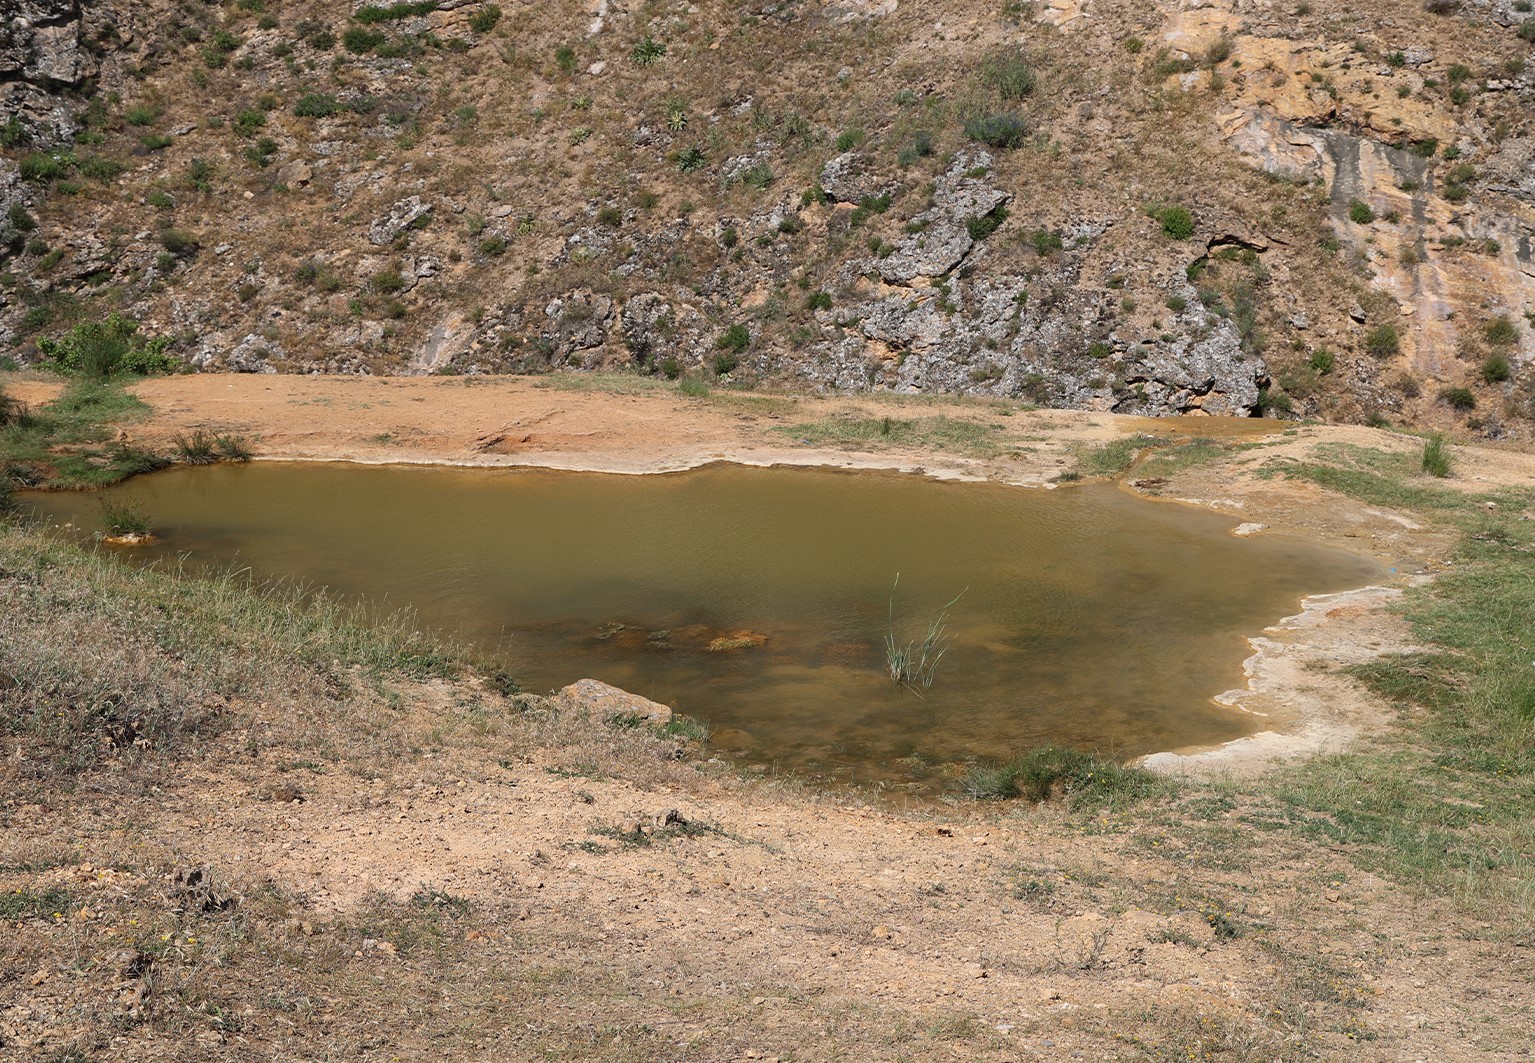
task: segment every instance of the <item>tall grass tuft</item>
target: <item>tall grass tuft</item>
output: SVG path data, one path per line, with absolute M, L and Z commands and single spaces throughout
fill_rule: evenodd
M 1443 478 L 1449 476 L 1453 463 L 1453 458 L 1447 447 L 1443 436 L 1436 434 L 1425 440 L 1421 460 L 1421 467 L 1424 472 L 1436 477 Z
M 939 611 L 930 623 L 921 642 L 911 641 L 901 645 L 896 636 L 894 616 L 894 600 L 900 577 L 898 572 L 888 602 L 888 629 L 884 639 L 887 668 L 893 682 L 906 686 L 915 692 L 919 686 L 925 690 L 932 686 L 938 665 L 952 644 L 952 637 L 947 630 L 948 610 L 964 596 L 968 588 L 952 599 Z

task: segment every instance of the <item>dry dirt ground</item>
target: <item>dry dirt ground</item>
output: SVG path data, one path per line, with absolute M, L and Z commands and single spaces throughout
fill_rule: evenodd
M 702 747 L 520 714 L 490 691 L 423 683 L 278 720 L 245 705 L 245 724 L 147 785 L 126 774 L 97 777 L 67 796 L 0 801 L 0 888 L 68 897 L 68 908 L 0 932 L 0 1054 L 20 1059 L 1304 1059 L 1393 1060 L 1530 1059 L 1535 1048 L 1535 953 L 1497 922 L 1361 870 L 1344 850 L 1266 825 L 1264 808 L 1223 775 L 1303 751 L 1305 744 L 1162 765 L 1200 776 L 1180 797 L 1121 813 L 941 802 L 897 807 L 851 794 L 806 793 L 787 780 L 746 778 Z M 1143 421 L 989 406 L 580 389 L 522 380 L 203 377 L 148 380 L 135 390 L 156 412 L 128 431 L 147 441 L 201 428 L 247 433 L 259 458 L 533 464 L 640 472 L 724 459 L 891 466 L 1041 485 L 1072 465 L 1077 450 L 1138 431 L 1239 433 L 1253 459 L 1214 475 L 1196 466 L 1140 489 L 1208 505 L 1270 529 L 1306 531 L 1402 565 L 1397 582 L 1432 574 L 1448 542 L 1404 517 L 1254 474 L 1259 462 L 1338 444 L 1413 450 L 1419 441 L 1364 428 Z M 1323 747 L 1395 720 L 1347 679 L 1310 668 L 1404 645 L 1386 591 L 1324 603 L 1269 637 L 1280 647 L 1267 705 L 1304 685 L 1285 725 L 1293 736 L 1321 726 Z M 802 447 L 782 428 L 837 417 L 937 417 L 1004 419 L 1007 445 L 981 455 Z M 1484 449 L 1462 458 L 1470 483 L 1528 483 L 1535 460 Z M 181 1002 L 176 1022 L 138 1022 L 151 991 Z M 30 402 L 47 397 L 43 383 L 8 386 Z M 70 1056 L 86 1023 L 95 1039 Z

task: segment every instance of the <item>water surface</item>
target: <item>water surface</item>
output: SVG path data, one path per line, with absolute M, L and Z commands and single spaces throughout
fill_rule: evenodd
M 1105 485 L 1051 491 L 941 482 L 900 474 L 713 466 L 680 474 L 632 476 L 547 471 L 259 463 L 168 471 L 115 488 L 108 495 L 137 500 L 162 538 L 135 557 L 176 555 L 321 583 L 340 593 L 415 609 L 424 624 L 473 639 L 501 655 L 526 690 L 549 690 L 589 675 L 664 702 L 717 728 L 719 745 L 757 762 L 826 777 L 906 781 L 932 779 L 959 764 L 1054 740 L 1121 756 L 1230 740 L 1257 729 L 1252 719 L 1209 700 L 1240 682 L 1247 636 L 1297 609 L 1301 596 L 1362 585 L 1379 573 L 1366 559 L 1288 536 L 1234 539 L 1229 518 L 1173 504 L 1147 502 Z M 953 640 L 930 689 L 915 691 L 890 682 L 883 648 L 892 604 L 898 641 L 917 640 L 946 601 Z M 89 527 L 96 518 L 94 498 L 60 495 L 35 499 L 45 513 Z

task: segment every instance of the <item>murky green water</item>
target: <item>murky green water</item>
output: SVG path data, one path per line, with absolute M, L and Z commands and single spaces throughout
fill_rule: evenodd
M 1380 572 L 1373 562 L 1293 538 L 1229 536 L 1232 520 L 1189 508 L 1140 500 L 1105 485 L 1048 491 L 937 482 L 906 475 L 716 466 L 681 474 L 639 477 L 526 470 L 260 464 L 169 471 L 112 490 L 138 501 L 162 538 L 150 553 L 247 566 L 259 576 L 294 577 L 417 611 L 424 624 L 465 635 L 499 651 L 527 690 L 547 690 L 590 675 L 669 704 L 718 728 L 719 744 L 755 762 L 826 776 L 920 780 L 941 765 L 1057 741 L 1123 756 L 1229 739 L 1253 730 L 1249 719 L 1209 701 L 1239 681 L 1247 636 L 1296 609 L 1302 595 L 1362 585 Z M 900 640 L 919 639 L 938 608 L 963 591 L 950 613 L 951 648 L 922 697 L 890 682 L 883 648 L 892 583 L 899 572 L 895 623 Z M 90 527 L 96 501 L 82 496 L 42 496 L 40 510 Z

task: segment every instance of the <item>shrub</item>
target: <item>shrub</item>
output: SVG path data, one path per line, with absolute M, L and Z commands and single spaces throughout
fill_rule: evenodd
M 269 137 L 262 137 L 249 147 L 245 153 L 248 160 L 258 167 L 265 168 L 270 164 L 272 157 L 277 150 L 278 146 L 275 140 Z
M 738 365 L 738 358 L 736 354 L 730 351 L 725 351 L 716 355 L 713 362 L 713 368 L 716 376 L 724 376 L 735 370 Z
M 173 439 L 173 445 L 180 461 L 192 465 L 206 465 L 216 463 L 219 458 L 216 448 L 215 436 L 199 428 L 189 436 L 178 433 Z
M 650 66 L 659 61 L 666 53 L 666 46 L 647 35 L 635 44 L 631 52 L 631 60 L 639 66 Z
M 1518 341 L 1518 329 L 1514 322 L 1506 315 L 1500 315 L 1493 319 L 1485 326 L 1484 335 L 1488 343 L 1496 347 L 1511 347 Z
M 1015 112 L 983 113 L 964 122 L 964 130 L 967 136 L 994 147 L 1010 150 L 1020 147 L 1027 142 L 1027 124 L 1022 115 Z
M 1365 347 L 1368 353 L 1380 359 L 1396 355 L 1400 349 L 1400 336 L 1396 327 L 1389 323 L 1383 323 L 1370 330 L 1365 337 Z
M 349 27 L 342 35 L 342 44 L 346 50 L 355 54 L 364 54 L 373 50 L 385 41 L 385 35 L 381 32 L 367 29 L 362 26 Z
M 1509 359 L 1501 354 L 1493 354 L 1484 360 L 1481 367 L 1481 376 L 1484 382 L 1492 384 L 1505 382 L 1510 379 L 1512 369 Z
M 215 447 L 223 459 L 232 462 L 248 462 L 252 456 L 246 437 L 224 433 L 215 435 L 214 441 Z
M 567 76 L 573 75 L 576 69 L 577 63 L 576 54 L 571 47 L 562 45 L 555 49 L 555 61 L 561 72 Z
M 807 298 L 805 304 L 806 309 L 811 311 L 832 309 L 833 301 L 831 295 L 822 289 L 810 294 Z
M 329 94 L 319 93 L 311 93 L 301 97 L 293 106 L 293 114 L 298 117 L 330 117 L 343 109 L 337 98 Z
M 182 258 L 196 252 L 201 244 L 198 237 L 194 234 L 182 229 L 172 228 L 161 229 L 158 235 L 160 242 L 167 252 Z
M 73 157 L 67 153 L 59 154 L 34 153 L 24 156 L 19 163 L 19 173 L 23 179 L 38 183 L 45 183 L 60 179 L 68 175 L 74 163 Z
M 836 150 L 840 153 L 848 152 L 862 145 L 867 139 L 866 133 L 860 129 L 850 129 L 841 133 L 835 142 Z
M 1168 206 L 1153 209 L 1150 213 L 1152 217 L 1160 223 L 1163 234 L 1173 239 L 1183 240 L 1192 236 L 1194 231 L 1194 221 L 1191 212 L 1182 206 Z
M 130 500 L 118 503 L 101 500 L 98 522 L 104 535 L 112 537 L 146 536 L 150 534 L 151 526 L 149 519 L 144 515 L 137 502 Z
M 87 156 L 78 161 L 79 170 L 83 176 L 105 183 L 114 180 L 128 169 L 127 164 L 118 160 L 101 156 Z M 165 137 L 165 143 L 159 146 L 168 146 L 170 139 Z
M 124 114 L 124 118 L 127 124 L 135 126 L 147 126 L 153 123 L 159 116 L 159 110 L 151 105 L 147 104 L 140 104 L 129 108 Z
M 670 380 L 676 380 L 681 374 L 681 367 L 680 363 L 676 357 L 668 355 L 660 360 L 657 366 L 663 376 Z
M 740 179 L 743 184 L 758 191 L 764 191 L 777 179 L 767 161 L 761 161 L 743 171 L 740 175 Z
M 1449 475 L 1453 463 L 1451 454 L 1446 447 L 1443 436 L 1437 434 L 1428 438 L 1425 442 L 1421 457 L 1421 470 L 1435 477 L 1443 478 Z
M 395 21 L 429 14 L 438 9 L 437 0 L 418 0 L 418 2 L 402 2 L 386 5 L 368 5 L 361 8 L 352 15 L 353 19 L 364 24 L 373 24 L 382 22 Z
M 1456 386 L 1443 388 L 1439 393 L 1439 399 L 1458 411 L 1465 411 L 1476 408 L 1477 403 L 1475 395 L 1467 388 L 1463 386 Z
M 1520 25 L 1517 31 L 1519 38 L 1527 42 L 1535 43 L 1535 18 L 1524 20 Z
M 716 347 L 737 354 L 746 350 L 750 343 L 750 334 L 746 325 L 738 323 L 732 325 L 721 334 L 716 341 Z
M 1308 365 L 1311 369 L 1319 374 L 1325 375 L 1333 370 L 1335 363 L 1335 356 L 1331 351 L 1325 348 L 1320 348 L 1311 354 Z
M 1174 295 L 1167 298 L 1164 305 L 1175 314 L 1181 314 L 1187 307 L 1187 300 L 1180 296 Z
M 701 149 L 695 146 L 691 146 L 678 153 L 677 161 L 680 172 L 685 174 L 695 172 L 703 168 L 707 162 L 707 156 Z
M 406 281 L 400 269 L 396 266 L 391 266 L 376 272 L 369 282 L 372 289 L 379 294 L 393 294 L 404 290 L 406 286 Z
M 986 57 L 981 68 L 981 81 L 992 88 L 1005 100 L 1021 100 L 1032 94 L 1036 86 L 1036 73 L 1017 46 L 995 50 Z
M 144 374 L 174 369 L 175 361 L 164 352 L 169 343 L 168 338 L 160 337 L 145 342 L 138 334 L 138 323 L 112 312 L 105 321 L 79 323 L 62 336 L 38 339 L 38 349 L 48 363 L 60 372 L 92 378 L 104 378 L 119 372 Z
M 966 229 L 973 240 L 979 241 L 988 237 L 1002 225 L 1008 217 L 1008 213 L 1005 207 L 1000 205 L 987 214 L 966 219 Z
M 1039 255 L 1044 256 L 1062 250 L 1063 246 L 1062 236 L 1057 232 L 1043 229 L 1038 229 L 1030 234 L 1029 239 L 1035 250 Z
M 502 10 L 497 4 L 491 3 L 472 15 L 469 20 L 470 27 L 474 32 L 483 34 L 489 32 L 500 20 L 502 16 Z

